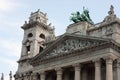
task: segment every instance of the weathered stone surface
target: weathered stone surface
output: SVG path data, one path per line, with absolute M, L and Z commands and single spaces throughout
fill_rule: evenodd
M 30 19 L 28 23 L 26 21 L 22 28 L 24 31 L 24 37 L 22 43 L 21 57 L 20 58 L 18 62 L 19 64 L 18 69 L 15 75 L 15 80 L 70 80 L 68 79 L 75 80 L 105 80 L 119 80 L 120 78 L 119 76 L 120 72 L 120 65 L 119 61 L 120 55 L 120 19 L 115 16 L 114 12 L 114 8 L 112 5 L 109 12 L 108 11 L 108 16 L 105 17 L 103 21 L 97 24 L 93 25 L 91 25 L 87 22 L 75 23 L 68 26 L 65 34 L 61 35 L 62 36 L 55 37 L 54 31 L 54 27 L 51 26 L 51 24 L 47 25 L 47 19 L 46 14 L 45 14 L 38 10 L 37 12 L 33 13 L 31 13 L 31 15 Z

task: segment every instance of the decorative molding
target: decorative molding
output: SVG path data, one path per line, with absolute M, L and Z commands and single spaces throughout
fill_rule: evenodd
M 81 67 L 81 64 L 79 63 L 75 63 L 71 66 L 76 67 Z
M 105 35 L 109 35 L 113 33 L 113 29 L 111 27 L 107 29 L 105 33 Z
M 57 74 L 60 75 L 62 74 L 63 69 L 60 67 L 56 67 L 55 69 Z
M 101 65 L 101 63 L 100 58 L 97 58 L 92 60 L 95 64 L 95 67 L 100 67 Z
M 40 71 L 39 74 L 41 75 L 45 75 L 46 74 L 45 71 Z
M 106 64 L 111 64 L 112 66 L 114 58 L 112 55 L 108 55 L 110 56 L 104 56 L 106 57 L 102 58 L 106 60 Z
M 81 69 L 81 64 L 80 63 L 76 63 L 72 65 L 74 67 L 75 71 L 80 71 Z

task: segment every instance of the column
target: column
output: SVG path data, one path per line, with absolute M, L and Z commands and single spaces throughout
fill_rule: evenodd
M 37 80 L 37 74 L 35 73 L 33 73 L 31 77 L 31 80 Z
M 117 74 L 116 72 L 116 79 L 119 80 L 120 80 L 120 59 L 117 59 L 116 70 Z
M 100 59 L 96 59 L 94 60 L 95 66 L 95 80 L 101 80 L 101 66 Z
M 106 80 L 113 80 L 113 58 L 111 56 L 107 56 L 109 57 L 106 57 Z
M 45 72 L 40 72 L 40 80 L 45 80 Z
M 75 64 L 73 65 L 75 70 L 75 75 L 74 80 L 81 80 L 81 68 L 80 64 L 76 63 L 78 64 Z
M 63 69 L 59 68 L 54 69 L 56 70 L 57 78 L 57 80 L 62 80 L 62 70 Z

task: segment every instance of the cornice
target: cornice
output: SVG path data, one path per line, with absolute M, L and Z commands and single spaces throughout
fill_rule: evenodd
M 41 27 L 46 30 L 49 30 L 48 25 L 46 25 L 42 23 L 37 21 L 32 21 L 34 22 L 27 23 L 20 27 L 25 30 L 33 27 L 36 27 L 37 25 Z
M 87 32 L 91 32 L 92 31 L 97 30 L 104 27 L 117 23 L 120 25 L 120 20 L 116 20 L 109 23 L 103 22 L 100 22 L 102 23 L 98 26 L 100 27 L 95 27 L 91 29 L 88 29 Z
M 28 57 L 24 57 L 26 58 L 21 58 L 17 61 L 18 63 L 23 62 L 28 60 L 28 61 L 32 59 Z

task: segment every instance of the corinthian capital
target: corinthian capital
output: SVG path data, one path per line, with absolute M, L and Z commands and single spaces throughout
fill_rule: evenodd
M 80 63 L 76 63 L 71 66 L 75 67 L 80 67 L 81 66 Z
M 120 68 L 120 58 L 118 58 L 116 64 L 117 67 Z
M 100 63 L 101 63 L 100 58 L 97 58 L 92 60 L 95 64 L 95 67 L 100 67 L 101 66 Z
M 103 58 L 106 60 L 106 64 L 112 64 L 114 59 L 114 57 L 110 55 L 106 56 Z
M 76 63 L 72 65 L 75 69 L 76 70 L 80 70 L 81 68 L 81 64 L 80 63 Z
M 62 68 L 60 67 L 59 67 L 55 68 L 55 69 L 57 73 L 58 74 L 62 74 Z

